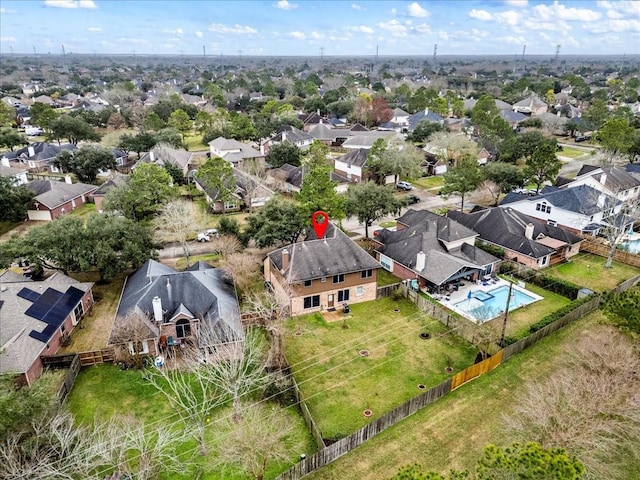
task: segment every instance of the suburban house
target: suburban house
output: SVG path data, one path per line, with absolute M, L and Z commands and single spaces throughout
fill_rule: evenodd
M 389 121 L 384 123 L 379 126 L 379 130 L 386 130 L 395 131 L 401 133 L 407 133 L 410 124 L 409 122 L 410 114 L 400 108 L 397 107 L 392 110 L 392 117 Z
M 127 279 L 121 295 L 113 326 L 108 343 L 121 349 L 117 356 L 124 354 L 158 355 L 165 349 L 170 349 L 188 341 L 198 346 L 198 337 L 201 326 L 205 321 L 220 340 L 232 337 L 238 339 L 244 338 L 238 302 L 233 282 L 223 270 L 215 268 L 203 262 L 198 262 L 184 271 L 178 271 L 153 260 L 149 260 Z M 137 323 L 137 328 L 132 328 L 132 322 Z
M 313 232 L 303 241 L 285 246 L 268 254 L 264 260 L 264 277 L 279 297 L 288 298 L 291 314 L 294 315 L 337 308 L 346 303 L 350 304 L 374 300 L 377 294 L 377 271 L 380 267 L 379 263 L 338 228 L 330 223 L 324 238 L 318 239 Z
M 124 185 L 128 183 L 131 177 L 127 175 L 122 174 L 115 172 L 111 178 L 103 183 L 95 190 L 90 194 L 90 198 L 96 206 L 96 210 L 99 212 L 102 212 L 102 204 L 106 195 L 111 189 L 119 187 Z
M 478 233 L 481 241 L 503 249 L 505 253 L 504 258 L 514 261 L 534 269 L 538 269 L 566 261 L 575 255 L 579 253 L 582 237 L 561 228 L 540 221 L 510 208 L 503 208 L 498 207 L 476 211 L 469 214 L 453 210 L 448 211 L 446 216 L 471 229 Z
M 286 142 L 296 146 L 303 151 L 307 150 L 314 140 L 314 137 L 308 133 L 290 125 L 281 125 L 276 134 L 262 143 L 262 147 L 267 154 L 272 146 Z
M 334 168 L 336 172 L 345 177 L 351 182 L 356 183 L 366 180 L 365 168 L 369 153 L 369 149 L 360 148 L 358 149 L 351 150 L 347 153 L 335 159 L 334 164 Z
M 262 167 L 264 163 L 265 154 L 246 144 L 233 139 L 226 139 L 223 137 L 219 137 L 209 142 L 210 154 L 211 158 L 219 157 L 231 163 L 234 167 L 242 170 L 247 162 L 255 162 Z
M 303 130 L 308 133 L 310 129 L 320 124 L 323 124 L 324 118 L 319 114 L 319 111 L 307 113 L 301 113 L 297 115 L 299 120 L 303 122 Z
M 321 123 L 313 126 L 309 129 L 308 133 L 314 140 L 319 141 L 328 146 L 335 146 L 344 142 L 347 136 L 344 129 L 337 129 L 328 124 Z
M 77 146 L 70 144 L 64 144 L 60 146 L 45 142 L 37 142 L 14 152 L 7 152 L 2 156 L 10 161 L 15 161 L 27 166 L 30 172 L 37 172 L 50 171 L 54 173 L 59 172 L 58 168 L 53 165 L 53 161 L 60 152 L 66 150 L 76 150 Z
M 443 117 L 431 111 L 427 108 L 425 108 L 408 117 L 408 126 L 407 131 L 412 132 L 420 123 L 425 122 L 437 123 L 443 126 L 444 122 Z
M 513 111 L 527 115 L 536 116 L 541 115 L 547 112 L 548 108 L 548 104 L 543 101 L 535 94 L 531 94 L 529 97 L 522 100 L 513 104 Z
M 239 193 L 242 198 L 244 205 L 248 208 L 262 207 L 276 193 L 266 185 L 266 180 L 240 170 L 234 169 L 234 174 L 236 185 L 239 189 Z
M 554 226 L 558 226 L 577 234 L 597 235 L 604 227 L 613 226 L 622 233 L 628 231 L 633 225 L 634 219 L 621 212 L 623 204 L 619 200 L 588 185 L 580 185 L 572 188 L 545 187 L 541 194 L 533 197 L 511 192 L 501 201 L 500 206 L 511 208 L 519 212 Z
M 522 113 L 516 111 L 508 110 L 500 110 L 499 114 L 501 118 L 505 120 L 512 128 L 516 128 L 520 123 L 528 118 L 528 116 Z
M 285 163 L 281 167 L 269 169 L 266 171 L 267 177 L 267 184 L 279 191 L 285 193 L 292 194 L 300 191 L 303 178 L 303 172 L 302 168 Z
M 13 184 L 17 186 L 25 184 L 28 182 L 26 170 L 18 169 L 10 166 L 9 160 L 3 157 L 0 161 L 0 177 L 7 177 L 13 180 Z
M 20 384 L 31 385 L 41 374 L 44 367 L 40 356 L 56 354 L 83 316 L 93 306 L 92 283 L 81 283 L 59 272 L 52 275 L 45 280 L 35 282 L 8 269 L 0 277 L 0 373 L 15 376 Z
M 580 170 L 575 178 L 571 179 L 560 177 L 555 185 L 560 188 L 573 188 L 579 185 L 586 185 L 614 197 L 623 202 L 631 202 L 637 199 L 640 194 L 640 178 L 628 172 L 624 168 L 617 166 L 611 166 L 603 167 L 588 165 L 584 165 Z
M 452 219 L 424 210 L 409 209 L 398 219 L 395 232 L 387 229 L 380 230 L 375 240 L 378 244 L 375 255 L 384 269 L 405 280 L 416 281 L 416 287 L 429 292 L 445 292 L 455 288 L 458 283 L 464 280 L 474 282 L 493 273 L 501 260 L 475 246 L 476 232 Z
M 234 191 L 231 193 L 230 198 L 223 200 L 218 189 L 206 183 L 203 179 L 196 176 L 194 179 L 194 184 L 196 189 L 204 193 L 206 202 L 207 202 L 214 213 L 223 213 L 229 211 L 236 211 L 241 209 L 244 205 L 244 201 L 242 195 L 243 191 L 241 187 L 236 184 Z
M 98 188 L 98 186 L 80 183 L 71 183 L 70 177 L 66 176 L 65 181 L 49 180 L 34 180 L 26 184 L 27 188 L 32 191 L 35 195 L 34 201 L 27 211 L 29 220 L 51 221 L 66 213 L 70 212 L 88 202 L 88 197 Z
M 370 131 L 358 132 L 348 137 L 346 141 L 342 143 L 342 147 L 348 149 L 371 149 L 376 140 L 383 139 L 388 142 L 394 138 L 404 140 L 403 136 L 399 133 L 394 131 Z
M 193 153 L 183 150 L 179 150 L 166 145 L 156 145 L 148 152 L 142 155 L 132 168 L 133 170 L 139 165 L 145 163 L 153 163 L 160 166 L 164 166 L 165 163 L 171 164 L 181 169 L 184 178 L 187 178 L 189 172 L 193 167 L 194 156 Z

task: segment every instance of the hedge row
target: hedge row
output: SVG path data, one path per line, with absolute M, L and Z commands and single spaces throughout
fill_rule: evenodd
M 575 300 L 564 306 L 552 313 L 544 317 L 539 321 L 529 326 L 529 332 L 533 333 L 561 318 L 577 308 L 581 305 L 589 301 L 593 298 L 593 295 L 589 295 Z
M 521 265 L 516 264 L 512 262 L 503 262 L 500 269 L 502 273 L 513 275 L 544 289 L 563 296 L 572 300 L 576 298 L 581 287 L 573 283 L 553 276 L 546 273 L 537 271 Z
M 500 259 L 504 259 L 505 255 L 504 249 L 495 245 L 487 243 L 483 241 L 476 242 L 476 246 L 481 249 Z

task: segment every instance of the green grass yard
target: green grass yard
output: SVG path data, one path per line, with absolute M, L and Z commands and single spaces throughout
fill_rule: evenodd
M 377 277 L 377 283 L 379 287 L 395 284 L 401 282 L 401 279 L 386 270 L 382 268 L 378 270 Z
M 391 478 L 401 466 L 418 462 L 427 469 L 446 474 L 451 468 L 470 469 L 481 456 L 483 447 L 488 444 L 508 445 L 512 441 L 503 430 L 503 418 L 513 409 L 513 397 L 528 381 L 544 379 L 556 368 L 565 350 L 578 338 L 588 332 L 603 328 L 601 312 L 595 312 L 550 336 L 506 362 L 491 372 L 468 383 L 375 437 L 356 449 L 327 466 L 305 477 L 311 480 L 357 480 L 370 477 L 375 471 L 375 478 Z M 640 470 L 640 461 L 636 455 L 635 464 L 628 465 L 629 479 L 636 478 L 633 474 Z
M 588 156 L 590 152 L 585 152 L 585 151 L 569 147 L 563 147 L 563 149 L 557 153 L 557 156 L 561 157 L 565 157 L 575 159 L 584 156 Z
M 473 363 L 477 350 L 459 337 L 448 333 L 446 327 L 419 311 L 411 301 L 404 299 L 395 301 L 389 297 L 375 301 L 351 305 L 351 313 L 344 322 L 337 316 L 336 321 L 328 322 L 318 313 L 295 318 L 288 321 L 285 343 L 285 351 L 295 377 L 306 399 L 312 415 L 325 438 L 339 438 L 349 434 L 419 393 L 418 385 L 422 384 L 429 388 L 442 382 L 449 375 L 443 372 L 449 362 L 457 372 Z M 423 340 L 419 335 L 424 330 L 431 334 L 431 339 Z M 367 409 L 373 410 L 373 418 L 365 418 L 362 412 Z M 368 350 L 368 356 L 361 356 L 361 350 Z
M 623 281 L 640 274 L 640 268 L 635 267 L 614 261 L 611 269 L 604 268 L 606 258 L 586 253 L 581 253 L 572 258 L 570 262 L 557 265 L 544 270 L 549 274 L 576 284 L 582 287 L 588 288 L 596 292 L 602 292 L 610 290 Z
M 444 184 L 444 180 L 442 176 L 430 176 L 426 177 L 422 177 L 415 179 L 411 180 L 411 183 L 415 186 L 424 189 L 435 190 L 439 190 Z

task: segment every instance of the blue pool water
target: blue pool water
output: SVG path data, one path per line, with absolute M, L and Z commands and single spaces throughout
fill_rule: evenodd
M 620 245 L 624 250 L 630 252 L 628 253 L 636 254 L 640 253 L 640 239 L 635 239 L 637 240 L 626 241 L 621 243 Z
M 454 306 L 459 309 L 470 314 L 478 320 L 484 321 L 492 319 L 499 315 L 505 310 L 507 302 L 507 298 L 509 290 L 509 286 L 501 286 L 487 292 L 490 296 L 481 291 L 473 292 L 471 298 L 455 303 Z M 537 299 L 521 291 L 514 288 L 512 291 L 512 297 L 509 303 L 509 312 L 519 307 L 536 301 Z

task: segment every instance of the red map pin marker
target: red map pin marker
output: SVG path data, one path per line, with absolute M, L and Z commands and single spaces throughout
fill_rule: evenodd
M 329 218 L 327 213 L 323 211 L 316 211 L 312 216 L 312 224 L 317 237 L 319 239 L 323 238 L 328 226 Z M 319 223 L 318 218 L 323 218 Z

